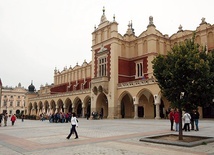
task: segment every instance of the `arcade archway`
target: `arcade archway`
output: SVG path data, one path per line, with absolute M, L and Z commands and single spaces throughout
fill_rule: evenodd
M 105 94 L 104 93 L 100 93 L 97 99 L 96 106 L 96 112 L 101 113 L 102 113 L 103 118 L 107 118 L 108 116 L 108 100 Z

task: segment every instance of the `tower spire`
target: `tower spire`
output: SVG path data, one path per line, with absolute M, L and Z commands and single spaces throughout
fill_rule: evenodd
M 105 8 L 104 6 L 102 12 L 103 10 L 103 14 L 100 21 L 100 24 L 107 21 L 105 14 Z

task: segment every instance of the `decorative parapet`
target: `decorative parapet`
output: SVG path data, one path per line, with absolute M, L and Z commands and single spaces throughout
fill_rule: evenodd
M 52 94 L 45 96 L 39 96 L 34 98 L 30 98 L 29 101 L 41 100 L 48 99 L 56 98 L 69 96 L 83 94 L 87 94 L 91 92 L 91 89 L 85 89 L 81 90 L 77 90 L 69 92 L 60 93 Z
M 118 88 L 124 88 L 135 87 L 144 85 L 145 87 L 145 85 L 156 84 L 157 82 L 158 81 L 154 78 L 150 78 L 148 79 L 138 80 L 126 82 L 120 83 L 118 84 Z

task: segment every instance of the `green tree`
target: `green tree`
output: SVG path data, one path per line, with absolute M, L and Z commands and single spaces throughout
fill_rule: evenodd
M 214 51 L 207 52 L 207 50 L 205 47 L 201 47 L 194 42 L 194 35 L 193 38 L 174 46 L 168 53 L 167 55 L 159 55 L 152 61 L 153 65 L 154 75 L 157 80 L 162 93 L 171 103 L 172 107 L 178 108 L 180 112 L 179 136 L 179 140 L 183 140 L 182 123 L 182 110 L 191 110 L 196 108 L 199 106 L 208 106 L 213 103 L 214 95 Z

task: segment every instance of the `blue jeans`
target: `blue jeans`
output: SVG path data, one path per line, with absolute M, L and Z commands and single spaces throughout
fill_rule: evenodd
M 195 119 L 195 124 L 197 132 L 199 130 L 198 125 L 198 119 Z
M 179 123 L 175 123 L 176 132 L 177 131 L 179 131 Z

